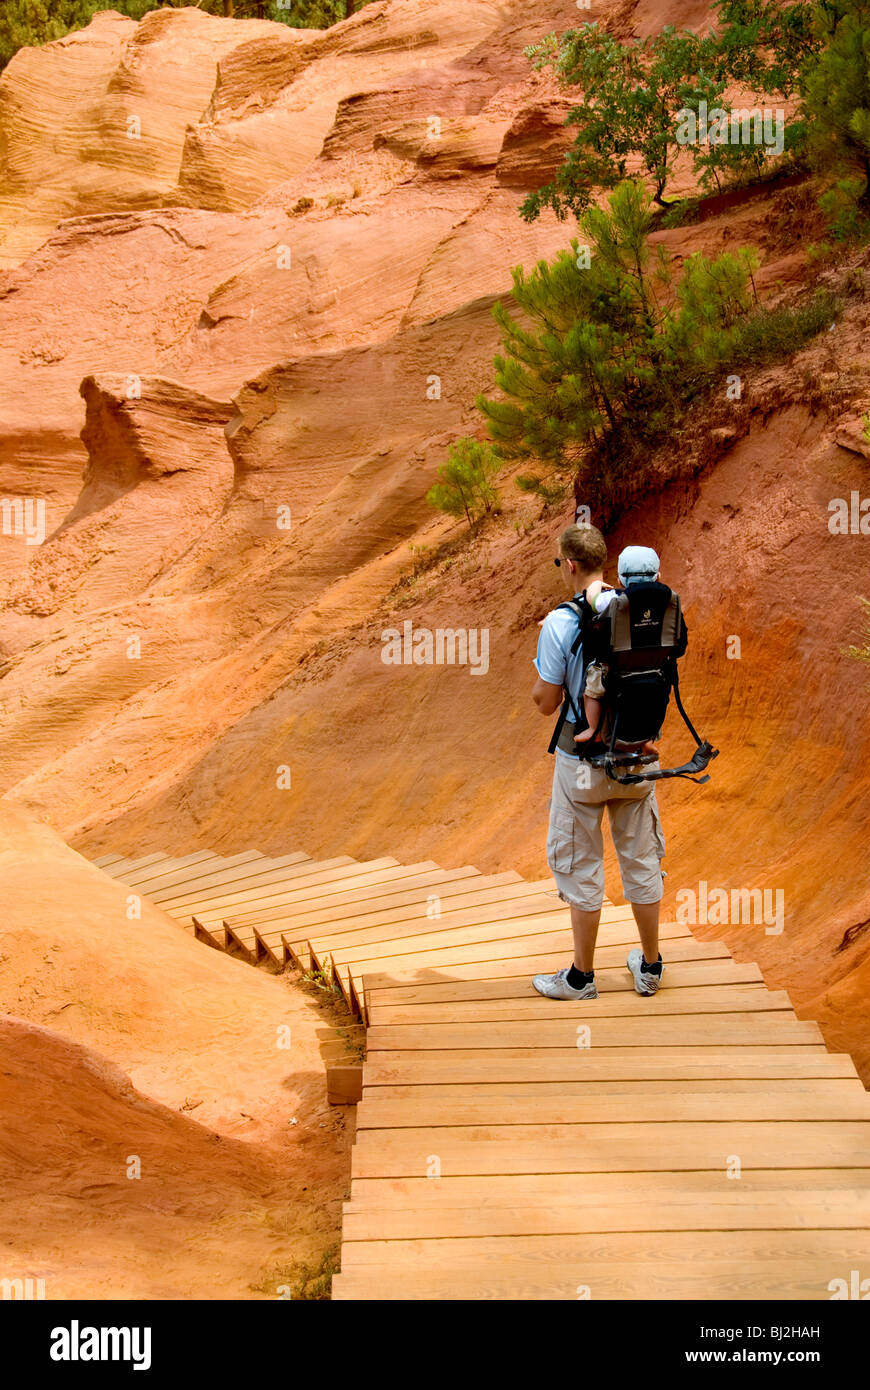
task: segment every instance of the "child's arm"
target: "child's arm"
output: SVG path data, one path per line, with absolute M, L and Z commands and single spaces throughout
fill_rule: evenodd
M 597 580 L 588 586 L 586 593 L 587 600 L 595 612 L 602 613 L 606 610 L 615 595 L 615 589 Z

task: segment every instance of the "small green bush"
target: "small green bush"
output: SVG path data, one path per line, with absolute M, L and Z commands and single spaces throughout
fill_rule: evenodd
M 451 516 L 465 516 L 470 526 L 499 508 L 500 498 L 494 481 L 503 464 L 491 444 L 480 442 L 471 437 L 464 437 L 450 447 L 447 461 L 439 471 L 439 480 L 429 489 L 426 498 L 431 505 Z

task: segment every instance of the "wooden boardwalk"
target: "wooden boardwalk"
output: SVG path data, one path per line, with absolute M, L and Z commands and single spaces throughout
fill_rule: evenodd
M 786 992 L 768 989 L 755 963 L 736 964 L 724 944 L 696 941 L 685 925 L 663 926 L 664 986 L 652 999 L 635 995 L 624 959 L 637 940 L 628 908 L 605 906 L 596 957 L 597 1002 L 550 1002 L 533 992 L 530 976 L 570 962 L 570 921 L 549 880 L 529 884 L 512 872 L 486 876 L 469 866 L 446 872 L 430 860 L 406 866 L 389 857 L 360 864 L 345 855 L 316 863 L 300 853 L 271 859 L 252 851 L 238 855 L 103 857 L 101 867 L 165 908 L 202 941 L 246 958 L 333 972 L 349 1006 L 368 1027 L 350 1197 L 344 1208 L 341 1272 L 332 1281 L 336 1299 L 830 1299 L 832 1280 L 870 1277 L 870 1100 L 848 1055 L 828 1053 L 816 1023 L 797 1020 Z

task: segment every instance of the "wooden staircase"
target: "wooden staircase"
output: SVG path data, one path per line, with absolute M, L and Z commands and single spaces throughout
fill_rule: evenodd
M 635 995 L 624 959 L 637 938 L 628 907 L 605 906 L 595 961 L 599 1000 L 571 1004 L 540 998 L 530 986 L 533 973 L 558 969 L 570 960 L 570 921 L 549 880 L 530 884 L 512 872 L 485 876 L 472 867 L 443 871 L 432 860 L 404 866 L 389 857 L 361 863 L 344 856 L 316 862 L 299 853 L 272 859 L 252 851 L 226 858 L 204 852 L 179 858 L 103 856 L 98 865 L 163 908 L 205 943 L 248 959 L 332 972 L 349 1007 L 368 1028 L 350 1199 L 345 1205 L 341 1265 L 332 1287 L 337 1299 L 831 1299 L 832 1280 L 870 1277 L 870 1100 L 848 1055 L 828 1053 L 816 1023 L 797 1020 L 786 992 L 768 989 L 756 964 L 735 962 L 724 944 L 697 941 L 683 924 L 664 924 L 665 985 L 652 999 Z

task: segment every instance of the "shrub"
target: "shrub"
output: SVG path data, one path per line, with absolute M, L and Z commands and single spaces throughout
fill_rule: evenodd
M 427 494 L 427 502 L 451 516 L 465 516 L 470 526 L 498 508 L 500 499 L 494 481 L 502 465 L 500 458 L 490 444 L 466 437 L 453 444 L 450 448 L 447 461 L 439 471 L 439 481 L 431 487 Z

